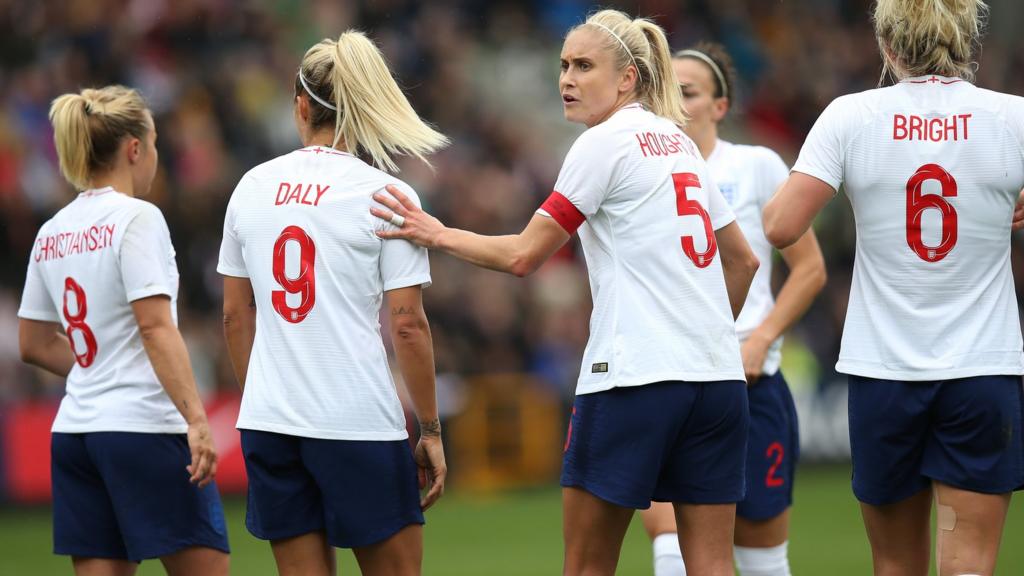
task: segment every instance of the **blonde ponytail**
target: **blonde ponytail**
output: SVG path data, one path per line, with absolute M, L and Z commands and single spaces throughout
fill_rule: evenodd
M 882 83 L 888 74 L 898 79 L 932 74 L 973 80 L 976 66 L 972 59 L 984 30 L 988 7 L 983 0 L 877 0 L 873 16 L 875 29 L 883 59 Z
M 317 128 L 332 119 L 335 129 L 334 146 L 342 141 L 349 152 L 366 151 L 377 166 L 396 173 L 398 168 L 391 156 L 395 154 L 413 155 L 429 165 L 425 155 L 449 145 L 449 139 L 426 124 L 416 113 L 396 83 L 381 53 L 374 43 L 361 32 L 349 30 L 339 36 L 337 41 L 325 39 L 309 49 L 303 59 L 301 72 L 310 89 L 317 97 L 334 103 L 335 111 L 318 104 L 312 104 L 311 124 Z M 297 79 L 296 94 L 301 89 Z
M 636 95 L 638 100 L 647 106 L 652 112 L 669 120 L 682 127 L 688 121 L 679 87 L 675 79 L 668 43 L 662 28 L 650 20 L 643 18 L 632 19 L 621 11 L 607 9 L 594 13 L 582 24 L 571 29 L 570 33 L 588 25 L 606 37 L 603 46 L 616 54 L 615 62 L 619 70 L 631 65 L 637 68 Z
M 54 130 L 54 139 L 62 176 L 79 191 L 89 188 L 92 177 L 97 171 L 109 168 L 124 137 L 143 138 L 150 128 L 150 115 L 143 99 L 135 90 L 115 85 L 99 89 L 85 89 L 79 94 L 64 94 L 54 100 L 49 111 L 49 118 Z

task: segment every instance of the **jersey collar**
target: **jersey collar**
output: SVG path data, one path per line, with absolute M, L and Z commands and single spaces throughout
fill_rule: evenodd
M 924 75 L 922 76 L 907 78 L 900 81 L 901 84 L 930 85 L 950 85 L 962 83 L 968 83 L 960 77 L 951 77 L 936 75 Z
M 79 196 L 84 197 L 90 197 L 102 195 L 111 192 L 115 192 L 115 190 L 111 185 L 106 187 L 97 189 L 90 189 L 80 192 Z
M 354 157 L 353 155 L 347 152 L 338 150 L 331 147 L 326 146 L 312 145 L 299 149 L 298 152 L 312 153 L 316 155 L 321 155 L 325 154 L 330 155 L 337 155 Z

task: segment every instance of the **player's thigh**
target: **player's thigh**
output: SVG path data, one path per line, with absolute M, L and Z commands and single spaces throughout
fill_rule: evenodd
M 248 480 L 246 526 L 250 533 L 257 538 L 274 542 L 288 540 L 306 534 L 321 532 L 325 529 L 323 499 L 316 482 L 302 460 L 302 437 L 255 430 L 243 429 L 239 432 Z
M 377 441 L 328 440 L 308 438 L 302 441 L 302 461 L 312 475 L 323 498 L 324 526 L 329 544 L 343 548 L 363 548 L 385 541 L 409 526 L 424 524 L 424 517 L 421 509 L 416 466 L 408 440 Z
M 105 558 L 88 558 L 72 557 L 72 565 L 75 576 L 132 576 L 136 573 L 138 566 L 136 562 L 125 560 L 120 560 Z
M 286 538 L 271 540 L 271 548 L 279 576 L 333 576 L 336 571 L 336 557 L 334 548 L 327 542 L 326 535 L 323 531 L 317 531 Z
M 653 500 L 691 504 L 734 504 L 743 499 L 745 491 L 745 467 L 749 421 L 748 400 L 745 382 L 739 381 L 695 382 L 698 392 L 689 414 L 668 450 L 654 493 Z
M 893 503 L 877 505 L 861 502 L 861 510 L 871 550 L 875 573 L 880 575 L 901 574 L 927 574 L 929 564 L 930 544 L 930 516 L 932 500 L 932 491 L 930 486 L 910 496 Z
M 401 529 L 396 533 L 382 541 L 368 546 L 354 548 L 353 551 L 359 565 L 361 572 L 364 576 L 416 576 L 420 574 L 423 554 L 423 526 L 419 524 L 410 524 Z
M 683 382 L 661 382 L 639 386 L 617 388 L 590 394 L 576 395 L 571 422 L 571 432 L 565 446 L 561 479 L 561 486 L 579 488 L 605 501 L 625 508 L 646 509 L 650 504 L 667 460 L 671 458 L 681 430 L 692 413 L 700 390 L 699 384 Z
M 776 539 L 778 529 L 788 527 L 788 522 L 780 518 L 792 503 L 795 472 L 799 454 L 798 422 L 793 397 L 780 371 L 763 377 L 747 388 L 749 401 L 750 419 L 746 463 L 746 493 L 744 499 L 737 504 L 737 517 L 746 520 L 741 525 L 738 521 L 737 538 L 759 528 L 773 533 L 770 539 Z
M 894 504 L 929 488 L 930 480 L 922 474 L 922 462 L 930 431 L 930 410 L 939 388 L 938 383 L 886 380 L 850 375 L 848 396 L 849 428 L 853 469 L 852 483 L 855 496 L 863 503 L 875 506 Z
M 982 376 L 944 381 L 933 406 L 931 435 L 924 455 L 922 469 L 924 474 L 934 480 L 969 491 L 991 494 L 1004 494 L 1024 485 L 1024 431 L 1022 427 L 1022 412 L 1024 408 L 1023 394 L 1020 376 Z
M 168 576 L 227 576 L 229 572 L 229 555 L 223 551 L 207 547 L 190 547 L 160 558 L 162 564 Z
M 86 435 L 54 432 L 51 437 L 51 477 L 53 500 L 53 533 L 55 554 L 73 556 L 76 568 L 90 574 L 105 570 L 116 570 L 117 561 L 128 561 L 129 557 L 121 532 L 120 526 L 101 471 L 93 461 L 86 444 Z
M 680 546 L 684 553 L 684 562 L 688 573 L 715 576 L 733 576 L 733 539 L 735 515 L 735 504 L 674 504 L 679 534 Z
M 201 488 L 190 482 L 186 466 L 192 461 L 185 434 L 156 434 L 113 432 L 88 433 L 86 442 L 93 459 L 102 471 L 130 559 L 137 560 L 167 556 L 192 547 L 206 547 L 225 553 L 229 552 L 225 521 L 216 483 L 211 483 Z
M 1005 520 L 1011 497 L 1010 493 L 996 494 L 985 494 L 957 488 L 936 481 L 934 488 L 935 492 L 937 537 L 936 546 L 940 576 L 962 574 L 990 574 L 994 571 Z
M 623 539 L 634 511 L 632 507 L 625 507 L 606 501 L 580 487 L 564 487 L 562 492 L 563 508 L 563 536 L 565 547 L 565 557 L 563 571 L 565 575 L 611 575 L 615 573 Z

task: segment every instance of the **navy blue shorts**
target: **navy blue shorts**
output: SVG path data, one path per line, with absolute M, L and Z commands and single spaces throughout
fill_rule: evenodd
M 248 499 L 246 526 L 253 535 L 263 540 L 279 540 L 313 532 L 325 532 L 329 544 L 341 548 L 358 548 L 386 540 L 408 525 L 425 523 L 421 508 L 416 468 L 408 441 L 358 441 L 317 439 L 244 429 L 241 433 L 241 442 L 248 478 Z
M 969 491 L 997 494 L 1019 489 L 1024 482 L 1024 443 L 1022 439 L 1022 412 L 1024 406 L 1021 376 L 986 376 L 948 380 L 915 382 L 884 380 L 849 375 L 849 422 L 853 469 L 853 490 L 859 501 L 873 505 L 885 505 L 905 499 L 928 487 L 933 480 Z
M 186 435 L 119 432 L 93 432 L 89 433 L 52 433 L 51 460 L 53 499 L 54 553 L 79 557 L 121 559 L 138 562 L 167 555 L 192 547 L 210 547 L 225 552 L 229 551 L 224 515 L 216 485 L 211 483 L 201 489 L 190 483 L 186 467 L 191 461 Z
M 561 486 L 578 487 L 610 503 L 629 508 L 646 509 L 652 500 L 698 504 L 738 503 L 744 497 L 744 470 L 749 419 L 746 384 L 741 381 L 665 382 L 621 388 L 576 396 L 565 447 Z
M 792 395 L 782 373 L 779 371 L 770 376 L 761 376 L 756 383 L 748 387 L 750 422 L 746 468 L 746 498 L 737 504 L 737 515 L 748 520 L 765 520 L 781 514 L 792 504 L 793 484 L 796 465 L 799 457 L 799 437 L 797 415 Z

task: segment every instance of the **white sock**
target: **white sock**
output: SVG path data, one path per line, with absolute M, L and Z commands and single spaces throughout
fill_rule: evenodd
M 734 546 L 734 556 L 740 576 L 791 576 L 787 553 L 788 541 L 778 546 L 769 548 L 757 548 Z
M 664 533 L 656 536 L 653 542 L 654 568 L 654 576 L 685 576 L 686 573 L 681 552 L 677 533 Z

